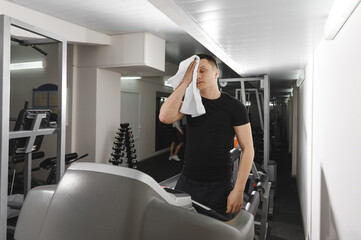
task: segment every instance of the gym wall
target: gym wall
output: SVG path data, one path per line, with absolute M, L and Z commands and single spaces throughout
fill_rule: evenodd
M 140 161 L 158 154 L 164 150 L 162 150 L 155 152 L 155 127 L 156 125 L 155 120 L 157 119 L 156 112 L 156 92 L 165 92 L 172 93 L 173 89 L 169 87 L 164 86 L 164 81 L 163 77 L 145 77 L 140 80 L 121 80 L 121 89 L 139 91 L 141 95 L 141 107 L 140 111 L 141 121 L 141 127 L 140 143 L 141 151 L 139 155 L 137 154 L 139 162 Z
M 308 136 L 302 133 L 302 129 L 298 130 L 300 143 L 311 142 L 311 146 L 302 146 L 311 153 L 306 153 L 302 161 L 306 161 L 303 167 L 299 169 L 298 184 L 305 187 L 300 189 L 300 196 L 308 196 L 301 199 L 301 205 L 304 221 L 309 227 L 305 226 L 306 237 L 310 235 L 310 239 L 361 239 L 360 225 L 361 221 L 361 209 L 358 205 L 361 201 L 361 194 L 357 186 L 361 181 L 361 176 L 358 172 L 361 167 L 361 150 L 360 146 L 361 138 L 361 113 L 359 109 L 361 101 L 361 70 L 360 66 L 361 58 L 361 31 L 361 6 L 359 5 L 342 28 L 334 40 L 323 40 L 315 50 L 313 59 L 306 70 L 308 78 L 304 81 L 311 86 L 301 89 L 304 99 L 312 95 L 313 103 L 306 103 L 303 111 L 308 113 L 311 119 L 311 125 L 305 127 Z M 308 214 L 310 207 L 313 215 Z M 312 190 L 309 183 L 311 177 Z M 308 177 L 307 172 L 312 174 Z

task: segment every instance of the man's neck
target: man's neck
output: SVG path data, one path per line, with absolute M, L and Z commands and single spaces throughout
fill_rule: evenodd
M 204 90 L 205 91 L 200 91 L 200 95 L 204 98 L 209 99 L 216 99 L 220 97 L 221 96 L 221 92 L 219 90 L 217 86 L 216 88 L 210 89 L 209 88 Z

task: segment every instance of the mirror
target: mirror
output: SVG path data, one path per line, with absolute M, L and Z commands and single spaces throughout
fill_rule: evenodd
M 162 105 L 166 100 L 169 97 L 170 93 L 162 92 L 156 92 L 156 121 L 155 119 L 156 124 L 156 128 L 155 151 L 158 151 L 169 147 L 171 143 L 171 138 L 172 124 L 165 124 L 161 122 L 160 123 L 159 117 L 160 109 Z
M 44 114 L 47 116 L 42 119 L 39 128 L 57 127 L 58 99 L 59 67 L 59 42 L 49 38 L 31 32 L 20 28 L 16 26 L 10 26 L 11 37 L 10 56 L 10 114 L 9 131 L 30 130 L 35 123 L 35 119 L 30 118 L 36 114 Z M 37 136 L 32 149 L 33 158 L 43 151 L 43 157 L 36 159 L 32 161 L 32 168 L 37 168 L 41 162 L 47 158 L 57 156 L 57 134 L 48 134 L 50 135 Z M 16 138 L 9 141 L 9 154 L 10 160 L 23 154 L 19 149 L 26 147 L 29 138 Z M 47 180 L 50 171 L 41 168 L 37 171 L 32 171 L 32 186 L 41 185 Z M 23 179 L 18 174 L 11 183 L 10 194 L 24 193 Z M 15 164 L 11 162 L 11 171 L 21 172 L 24 168 L 24 162 Z

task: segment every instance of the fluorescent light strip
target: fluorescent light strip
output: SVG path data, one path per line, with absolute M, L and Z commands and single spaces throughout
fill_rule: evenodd
M 126 80 L 134 80 L 141 79 L 141 77 L 134 76 L 131 76 L 127 77 L 121 77 L 121 79 Z
M 333 4 L 330 11 L 329 15 L 325 24 L 325 39 L 328 40 L 333 40 L 352 14 L 357 7 L 361 1 L 361 0 L 334 0 Z
M 14 63 L 10 64 L 10 70 L 17 70 L 34 69 L 39 69 L 44 68 L 44 66 L 43 61 L 35 61 L 33 62 L 28 62 Z

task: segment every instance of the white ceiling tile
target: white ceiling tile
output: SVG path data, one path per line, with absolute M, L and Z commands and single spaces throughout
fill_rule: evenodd
M 240 0 L 228 0 L 218 1 L 214 0 L 206 1 L 196 1 L 174 0 L 183 11 L 196 23 L 200 26 L 203 31 L 215 41 L 234 61 L 238 63 L 245 73 L 254 72 L 254 69 L 268 69 L 268 73 L 273 69 L 279 69 L 283 66 L 305 66 L 307 59 L 315 45 L 321 39 L 323 28 L 332 0 L 306 0 L 302 1 L 292 0 L 260 0 L 256 1 Z

